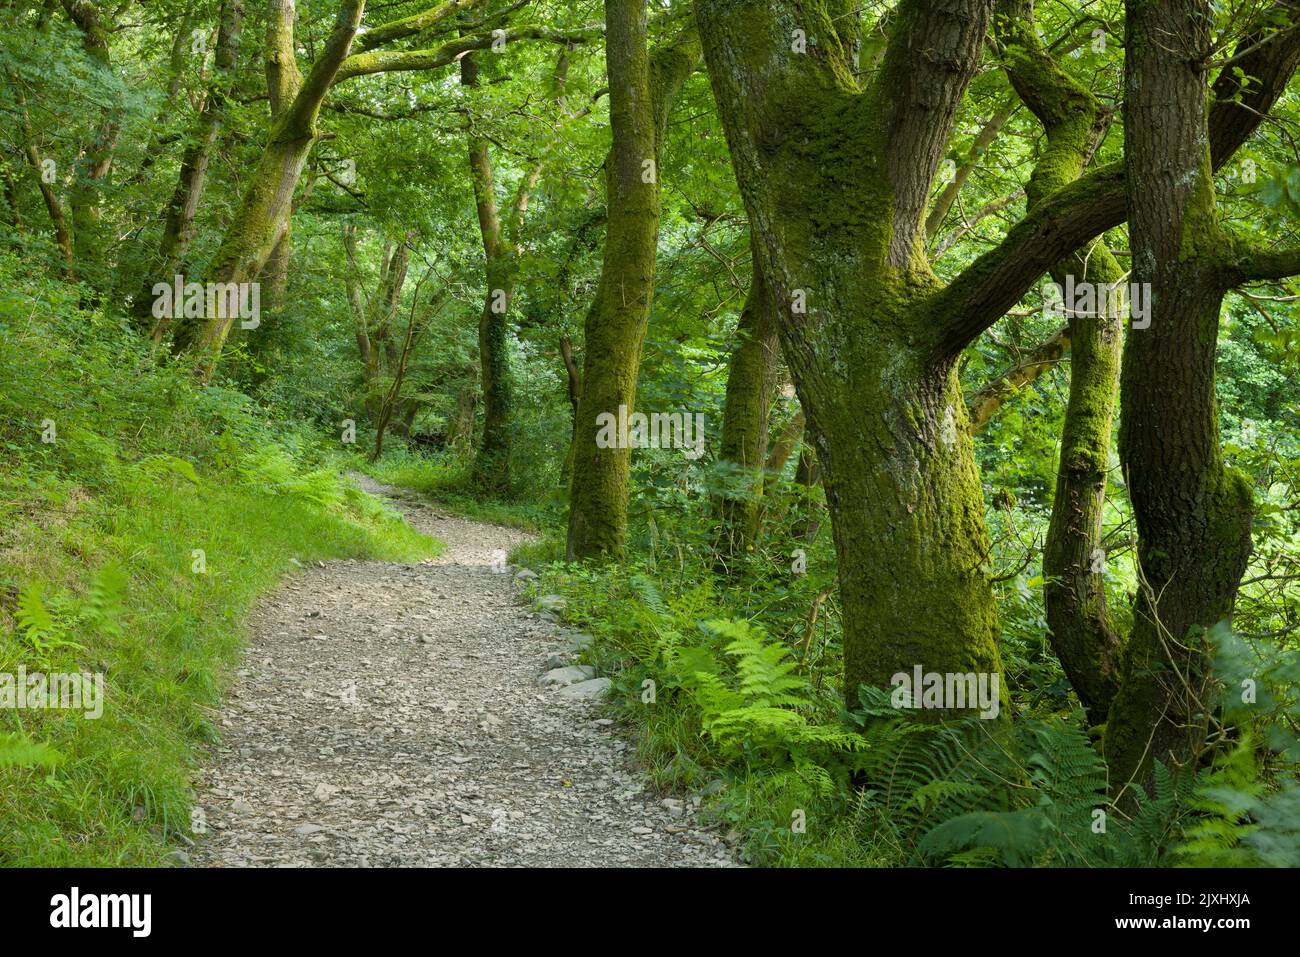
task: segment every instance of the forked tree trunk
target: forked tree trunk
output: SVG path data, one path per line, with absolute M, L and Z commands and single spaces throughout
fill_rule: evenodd
M 702 2 L 696 7 L 708 67 L 766 280 L 778 308 L 781 343 L 817 445 L 835 537 L 844 612 L 845 694 L 855 704 L 859 684 L 886 687 L 899 671 L 1001 672 L 983 500 L 952 349 L 938 339 L 946 317 L 934 315 L 932 296 L 939 288 L 923 253 L 925 203 L 961 97 L 980 59 L 991 2 L 903 2 L 896 11 L 882 68 L 865 88 L 859 87 L 853 62 L 856 22 L 833 3 Z
M 1132 331 L 1124 354 L 1120 445 L 1138 529 L 1140 581 L 1132 635 L 1125 651 L 1120 688 L 1111 706 L 1104 745 L 1113 790 L 1120 794 L 1134 782 L 1150 787 L 1154 760 L 1175 771 L 1194 760 L 1204 740 L 1209 718 L 1207 645 L 1201 632 L 1229 616 L 1251 551 L 1252 491 L 1248 478 L 1222 463 L 1215 392 L 1215 356 L 1222 296 L 1232 281 L 1224 265 L 1233 249 L 1218 223 L 1209 143 L 1207 79 L 1200 65 L 1211 56 L 1213 13 L 1208 0 L 1128 0 L 1127 9 L 1125 160 L 1130 196 L 1130 229 L 1136 282 L 1151 283 L 1150 327 Z
M 292 197 L 317 135 L 316 121 L 322 104 L 357 31 L 365 0 L 342 0 L 335 26 L 306 80 L 294 81 L 298 71 L 293 43 L 293 0 L 274 0 L 268 26 L 268 76 L 272 90 L 272 111 L 275 118 L 268 141 L 249 178 L 249 184 L 206 277 L 210 283 L 242 283 L 254 281 L 278 244 L 284 222 L 291 211 Z M 236 316 L 207 316 L 192 339 L 199 377 L 205 382 L 212 373 Z

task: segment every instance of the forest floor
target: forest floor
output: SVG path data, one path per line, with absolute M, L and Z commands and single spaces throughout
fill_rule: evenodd
M 632 749 L 589 696 L 599 683 L 544 688 L 538 679 L 551 667 L 568 661 L 576 635 L 519 603 L 515 575 L 498 571 L 501 555 L 530 537 L 526 533 L 443 513 L 435 506 L 358 476 L 366 490 L 385 496 L 416 528 L 446 543 L 441 557 L 417 565 L 348 560 L 311 564 L 262 601 L 250 619 L 250 644 L 219 719 L 223 737 L 198 785 L 196 830 L 206 831 L 190 855 L 195 866 L 736 866 L 732 852 L 718 836 L 697 824 L 694 802 L 653 795 L 633 762 Z

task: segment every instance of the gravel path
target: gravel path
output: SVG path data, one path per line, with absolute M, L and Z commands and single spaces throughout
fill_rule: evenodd
M 570 648 L 575 636 L 519 604 L 513 575 L 494 571 L 493 559 L 528 537 L 521 532 L 453 516 L 363 478 L 366 489 L 388 496 L 414 526 L 448 544 L 441 558 L 417 565 L 343 560 L 305 567 L 259 605 L 251 618 L 251 646 L 219 720 L 223 737 L 199 783 L 195 831 L 207 831 L 190 854 L 196 866 L 735 866 L 727 844 L 695 824 L 692 803 L 650 793 L 631 760 L 629 746 L 576 684 L 561 690 L 540 685 L 539 678 Z

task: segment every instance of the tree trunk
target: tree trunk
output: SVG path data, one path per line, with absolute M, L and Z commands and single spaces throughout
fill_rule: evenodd
M 778 307 L 781 343 L 817 445 L 836 543 L 844 617 L 845 695 L 854 704 L 859 684 L 888 687 L 892 676 L 921 665 L 926 671 L 1000 673 L 995 606 L 987 567 L 989 548 L 981 489 L 956 371 L 957 350 L 944 345 L 940 332 L 953 318 L 933 313 L 938 284 L 923 253 L 925 204 L 962 95 L 979 62 L 992 3 L 949 0 L 903 3 L 896 11 L 882 68 L 861 88 L 853 65 L 857 23 L 830 3 L 700 1 L 696 8 L 713 86 L 768 287 Z M 796 28 L 807 36 L 807 53 L 798 46 Z
M 584 323 L 583 391 L 577 414 L 570 486 L 567 556 L 571 560 L 623 555 L 626 543 L 631 449 L 598 447 L 598 417 L 634 408 L 641 352 L 652 301 L 660 209 L 659 174 L 662 136 L 670 104 L 700 58 L 695 28 L 687 27 L 671 44 L 656 50 L 653 66 L 646 45 L 646 14 L 644 5 L 630 0 L 606 0 L 606 55 L 609 81 L 612 147 L 605 161 L 608 219 L 601 275 L 596 295 Z
M 758 532 L 768 440 L 769 415 L 777 368 L 778 345 L 775 314 L 765 292 L 756 256 L 750 290 L 736 329 L 738 343 L 731 356 L 726 387 L 719 455 L 720 460 L 730 464 L 744 476 L 745 487 L 739 495 L 723 495 L 713 504 L 721 526 L 718 553 L 720 570 L 724 570 L 753 549 Z
M 195 235 L 194 223 L 204 190 L 208 165 L 224 123 L 227 93 L 234 77 L 238 56 L 244 6 L 242 0 L 227 0 L 223 4 L 215 54 L 216 73 L 210 90 L 196 122 L 196 128 L 183 155 L 177 183 L 167 207 L 159 254 L 161 265 L 155 281 L 170 283 L 180 270 L 187 247 Z M 136 314 L 143 317 L 151 314 L 153 282 L 146 278 L 146 288 L 139 293 L 140 300 L 136 305 Z M 161 341 L 171 325 L 172 318 L 164 315 L 153 324 L 152 339 Z
M 1252 490 L 1247 477 L 1223 466 L 1215 394 L 1215 358 L 1221 300 L 1229 281 L 1222 266 L 1229 246 L 1218 222 L 1207 128 L 1208 84 L 1200 64 L 1210 57 L 1212 13 L 1208 0 L 1128 0 L 1127 11 L 1125 153 L 1135 280 L 1151 286 L 1150 327 L 1131 332 L 1123 359 L 1120 446 L 1139 534 L 1140 584 L 1132 634 L 1123 658 L 1121 686 L 1111 706 L 1104 744 L 1112 789 L 1121 795 L 1133 782 L 1150 787 L 1154 760 L 1175 771 L 1196 759 L 1208 722 L 1206 641 L 1198 632 L 1228 618 L 1251 550 Z
M 104 254 L 109 244 L 104 233 L 100 200 L 102 186 L 112 167 L 115 149 L 120 132 L 121 104 L 113 104 L 106 109 L 91 143 L 76 163 L 68 203 L 71 218 L 74 255 L 82 278 L 102 279 Z M 112 72 L 108 42 L 109 25 L 105 21 L 104 12 L 90 0 L 62 0 L 65 11 L 81 32 L 83 46 L 96 68 L 111 82 Z
M 448 448 L 457 454 L 462 453 L 473 445 L 478 397 L 476 382 L 472 379 L 467 379 L 457 391 L 457 402 L 455 411 L 448 424 L 446 441 Z
M 269 18 L 267 47 L 273 121 L 268 142 L 251 174 L 247 188 L 209 270 L 207 281 L 218 283 L 252 283 L 276 248 L 283 224 L 291 210 L 293 194 L 317 135 L 316 122 L 321 105 L 358 29 L 365 0 L 342 0 L 333 30 L 306 80 L 299 77 L 293 41 L 293 0 L 274 0 Z M 198 358 L 196 369 L 203 382 L 211 376 L 235 317 L 218 315 L 206 317 L 190 346 Z
M 1092 723 L 1103 723 L 1118 685 L 1120 638 L 1110 625 L 1104 587 L 1105 555 L 1101 548 L 1102 523 L 1122 345 L 1123 314 L 1111 307 L 1111 296 L 1101 295 L 1094 313 L 1077 312 L 1067 303 L 1068 326 L 1061 347 L 1072 346 L 1070 393 L 1065 413 L 1054 502 L 1043 555 L 1045 606 L 1053 647 Z M 1044 127 L 1047 140 L 1026 190 L 1030 210 L 1080 177 L 1109 125 L 1111 115 L 1094 96 L 1057 67 L 1034 26 L 1031 0 L 1002 0 L 997 33 L 1007 53 L 1007 67 L 1013 86 Z M 1053 279 L 1062 287 L 1084 281 L 1105 289 L 1124 280 L 1124 271 L 1101 240 L 1052 267 Z

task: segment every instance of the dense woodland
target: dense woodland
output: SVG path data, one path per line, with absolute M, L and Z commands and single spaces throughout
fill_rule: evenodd
M 0 706 L 0 863 L 149 865 L 192 838 L 191 782 L 236 669 L 248 607 L 296 565 L 339 557 L 419 561 L 438 549 L 347 476 L 360 471 L 471 516 L 535 533 L 508 558 L 526 600 L 594 638 L 581 661 L 612 682 L 605 702 L 657 789 L 701 797 L 701 811 L 753 864 L 803 866 L 1300 865 L 1300 349 L 1300 3 L 1295 0 L 383 0 L 3 0 L 0 4 L 0 671 L 98 671 L 109 687 L 102 719 Z M 899 681 L 932 673 L 993 679 L 983 703 Z

